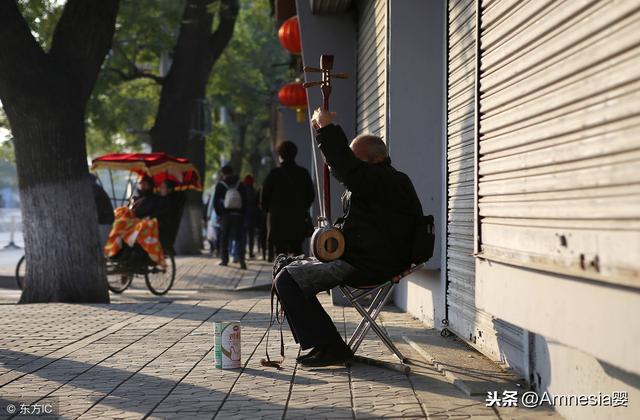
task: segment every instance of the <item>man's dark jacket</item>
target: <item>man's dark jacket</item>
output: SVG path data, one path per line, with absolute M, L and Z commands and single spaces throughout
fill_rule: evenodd
M 244 184 L 245 194 L 247 202 L 242 204 L 246 207 L 245 214 L 245 219 L 244 224 L 249 228 L 255 227 L 257 223 L 259 202 L 259 195 L 255 188 L 251 185 Z
M 271 170 L 264 182 L 261 198 L 261 208 L 267 212 L 267 219 L 269 239 L 275 243 L 286 241 L 301 242 L 305 237 L 308 227 L 306 219 L 309 209 L 315 198 L 314 188 L 310 175 L 306 169 L 297 165 L 294 161 L 284 161 L 281 166 Z
M 408 268 L 411 264 L 411 253 L 417 219 L 423 214 L 421 205 L 411 181 L 408 176 L 392 167 L 389 158 L 378 164 L 371 164 L 357 159 L 348 145 L 348 141 L 341 127 L 331 124 L 317 130 L 316 139 L 330 167 L 332 173 L 346 188 L 343 198 L 344 221 L 342 228 L 345 237 L 346 247 L 342 259 L 357 268 L 360 272 L 357 278 L 349 279 L 348 283 L 355 286 L 380 282 L 388 279 Z

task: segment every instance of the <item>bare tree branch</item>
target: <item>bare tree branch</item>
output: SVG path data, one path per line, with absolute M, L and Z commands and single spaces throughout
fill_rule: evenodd
M 130 58 L 118 42 L 113 45 L 113 50 L 121 55 L 125 59 L 128 72 L 122 70 L 114 67 L 109 67 L 105 69 L 119 75 L 123 81 L 129 81 L 142 78 L 150 79 L 161 85 L 164 81 L 164 77 L 143 71 L 136 63 L 135 60 Z
M 159 84 L 162 85 L 164 81 L 163 77 L 149 73 L 144 72 L 137 67 L 134 66 L 131 68 L 133 71 L 126 73 L 120 69 L 115 68 L 111 67 L 106 68 L 105 70 L 110 71 L 117 74 L 122 80 L 127 81 L 144 78 L 150 79 Z
M 209 54 L 213 61 L 216 61 L 232 37 L 236 20 L 239 10 L 239 4 L 238 0 L 222 0 L 220 4 L 219 15 L 219 24 L 215 31 L 210 35 L 208 43 Z

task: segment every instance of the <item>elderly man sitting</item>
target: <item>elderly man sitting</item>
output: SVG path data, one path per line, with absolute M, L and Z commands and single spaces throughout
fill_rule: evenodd
M 295 338 L 303 350 L 313 349 L 297 359 L 302 364 L 308 366 L 323 366 L 345 362 L 353 356 L 330 318 L 316 298 L 316 294 L 342 284 L 357 286 L 381 284 L 411 266 L 411 249 L 416 221 L 422 214 L 422 208 L 414 188 L 408 176 L 392 167 L 385 144 L 380 138 L 372 135 L 362 135 L 355 138 L 349 147 L 347 138 L 340 127 L 332 123 L 335 114 L 317 109 L 311 121 L 316 131 L 316 140 L 331 169 L 332 175 L 344 185 L 342 229 L 346 244 L 344 255 L 339 259 L 325 264 L 313 259 L 296 261 L 282 269 L 275 278 L 275 287 Z

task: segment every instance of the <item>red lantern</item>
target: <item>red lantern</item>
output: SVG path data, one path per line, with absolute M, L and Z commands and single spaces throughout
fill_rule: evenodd
M 278 97 L 281 105 L 295 110 L 298 123 L 299 122 L 304 122 L 305 118 L 305 113 L 307 106 L 307 99 L 306 90 L 300 82 L 292 82 L 281 87 L 278 93 Z
M 278 37 L 281 44 L 283 48 L 289 51 L 290 53 L 298 55 L 301 54 L 301 39 L 298 18 L 297 16 L 293 16 L 285 21 L 279 29 L 278 33 Z

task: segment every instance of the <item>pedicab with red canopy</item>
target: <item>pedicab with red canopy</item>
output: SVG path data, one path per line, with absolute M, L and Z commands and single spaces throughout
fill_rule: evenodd
M 173 245 L 177 235 L 185 200 L 183 191 L 190 190 L 202 191 L 202 186 L 198 172 L 188 159 L 175 157 L 164 153 L 115 153 L 103 155 L 93 160 L 91 169 L 110 197 L 116 210 L 115 230 L 118 222 L 118 216 L 129 211 L 125 206 L 130 202 L 133 196 L 133 186 L 138 178 L 146 177 L 152 179 L 156 190 L 167 180 L 174 186 L 173 194 L 179 197 L 175 201 L 175 212 L 169 221 L 164 221 L 157 226 L 160 245 L 156 259 L 148 258 L 141 264 L 132 264 L 128 261 L 116 258 L 107 258 L 106 265 L 109 289 L 115 293 L 121 293 L 131 285 L 134 277 L 144 277 L 148 290 L 157 295 L 164 295 L 170 290 L 175 279 L 176 269 Z M 144 233 L 151 224 L 150 219 L 139 223 L 142 227 L 134 234 Z M 104 251 L 109 251 L 109 246 L 115 243 L 110 236 Z

